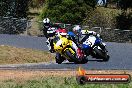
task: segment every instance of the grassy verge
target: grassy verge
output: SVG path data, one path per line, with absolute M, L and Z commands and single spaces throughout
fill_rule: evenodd
M 56 77 L 58 76 L 54 77 L 50 76 L 51 77 L 43 77 L 34 79 L 28 80 L 22 83 L 14 81 L 15 80 L 6 80 L 2 82 L 0 82 L 0 88 L 132 88 L 132 82 L 128 84 L 91 84 L 79 85 L 76 81 L 76 77 Z
M 66 71 L 48 71 L 44 70 L 40 71 L 24 70 L 0 70 L 0 88 L 132 88 L 132 82 L 131 82 L 127 84 L 91 84 L 79 85 L 76 80 L 76 77 L 75 77 L 78 73 L 79 72 L 74 70 Z M 132 77 L 132 71 L 118 70 L 101 70 L 103 71 L 95 70 L 87 70 L 86 73 L 91 74 L 124 74 L 122 73 L 130 74 Z
M 31 49 L 19 48 L 8 46 L 1 45 L 0 48 L 0 64 L 15 64 L 30 63 L 34 63 L 43 62 L 52 61 L 54 58 L 54 56 L 49 53 L 45 51 L 33 50 Z

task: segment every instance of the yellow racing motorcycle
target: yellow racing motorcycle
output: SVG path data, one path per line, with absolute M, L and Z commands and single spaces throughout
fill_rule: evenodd
M 55 57 L 56 61 L 56 63 L 61 64 L 66 58 L 69 62 L 73 62 L 79 64 L 83 64 L 88 62 L 88 61 L 85 56 L 81 57 L 82 58 L 78 57 L 77 56 L 77 55 L 75 51 L 72 47 L 72 40 L 69 40 L 68 38 L 61 36 L 63 35 L 60 35 L 56 36 L 53 40 L 54 49 L 56 53 L 60 53 L 58 54 L 60 55 Z

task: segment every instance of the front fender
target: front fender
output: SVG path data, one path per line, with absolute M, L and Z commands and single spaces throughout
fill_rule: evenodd
M 102 43 L 102 45 L 106 46 L 106 43 Z
M 89 46 L 90 45 L 82 44 L 82 49 L 85 50 L 92 48 Z

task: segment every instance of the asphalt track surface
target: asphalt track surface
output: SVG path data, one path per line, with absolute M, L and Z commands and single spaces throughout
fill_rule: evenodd
M 85 69 L 91 69 L 108 70 L 132 70 L 132 44 L 130 43 L 122 43 L 106 42 L 108 51 L 110 56 L 110 60 L 107 62 L 97 62 L 97 60 L 93 58 L 89 57 L 88 58 L 89 60 L 87 64 L 77 64 L 66 62 L 65 62 L 61 64 L 55 64 L 57 63 L 50 61 L 52 62 L 43 63 L 23 64 L 18 64 L 4 65 L 0 65 L 0 69 L 34 69 L 32 70 L 38 69 L 42 69 L 40 70 L 47 69 L 61 69 L 65 70 L 70 69 L 76 69 L 80 66 L 81 66 Z M 43 37 L 37 37 L 25 36 L 13 35 L 1 34 L 0 37 L 0 45 L 8 45 L 23 48 L 29 48 L 34 49 L 43 50 L 47 51 L 48 49 L 45 42 L 47 40 Z

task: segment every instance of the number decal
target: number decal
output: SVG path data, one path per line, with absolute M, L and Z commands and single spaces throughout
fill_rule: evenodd
M 92 41 L 91 43 L 89 39 L 87 39 L 83 44 L 87 45 L 92 46 Z
M 92 36 L 91 38 L 90 35 L 88 39 L 86 39 L 86 41 L 82 44 L 84 44 L 88 45 L 92 47 L 94 44 L 96 40 L 96 38 Z

